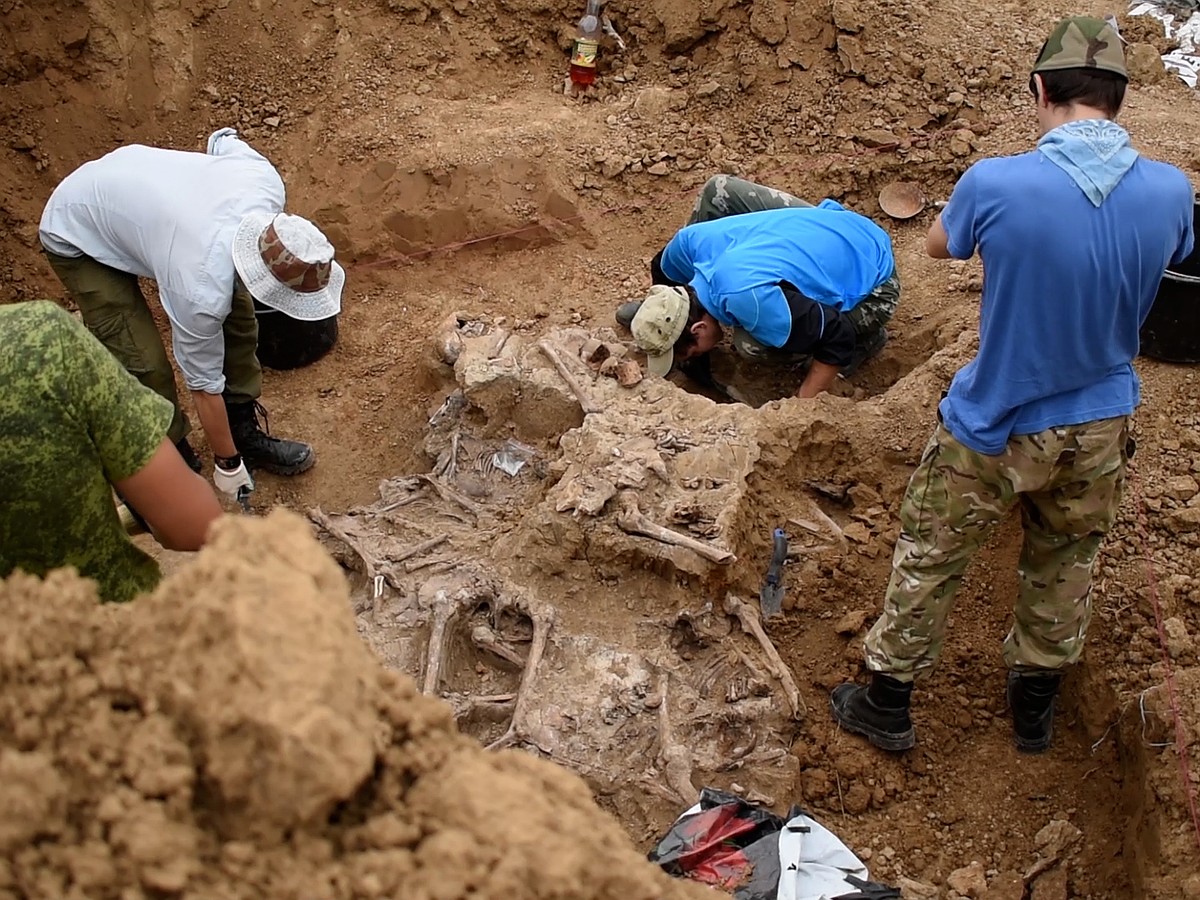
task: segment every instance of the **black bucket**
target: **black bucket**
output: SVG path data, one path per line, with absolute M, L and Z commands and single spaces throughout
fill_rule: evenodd
M 1197 248 L 1180 264 L 1167 271 L 1161 280 L 1155 300 L 1140 333 L 1142 355 L 1162 361 L 1174 363 L 1200 363 L 1200 242 Z M 1194 211 L 1194 226 L 1200 234 L 1200 202 Z
M 262 365 L 279 370 L 293 369 L 307 366 L 323 357 L 335 345 L 338 335 L 338 315 L 315 321 L 302 321 L 294 319 L 255 300 L 254 304 L 259 330 L 257 356 Z

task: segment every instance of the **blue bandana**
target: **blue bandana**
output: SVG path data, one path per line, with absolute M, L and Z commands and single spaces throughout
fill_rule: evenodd
M 1052 130 L 1042 137 L 1038 144 L 1039 151 L 1071 177 L 1094 206 L 1098 207 L 1138 159 L 1138 152 L 1131 147 L 1128 133 L 1122 127 L 1107 119 L 1090 119 L 1070 122 Z

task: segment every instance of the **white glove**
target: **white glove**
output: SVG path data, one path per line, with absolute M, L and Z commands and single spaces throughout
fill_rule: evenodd
M 220 464 L 214 465 L 213 479 L 215 485 L 220 492 L 231 499 L 240 499 L 244 494 L 254 490 L 254 483 L 243 460 L 239 459 L 238 466 L 233 469 L 223 469 Z

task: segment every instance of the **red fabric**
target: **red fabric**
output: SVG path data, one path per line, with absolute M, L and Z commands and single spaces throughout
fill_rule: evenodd
M 734 840 L 738 836 L 755 830 L 759 823 L 737 816 L 736 807 L 725 805 L 697 813 L 678 825 L 678 834 L 685 847 L 675 863 L 693 880 L 730 890 L 744 883 L 751 874 L 752 864 Z

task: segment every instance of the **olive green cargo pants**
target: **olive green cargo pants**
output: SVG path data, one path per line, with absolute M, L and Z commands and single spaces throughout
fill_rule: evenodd
M 140 383 L 172 402 L 175 412 L 167 435 L 176 443 L 187 435 L 190 425 L 179 404 L 175 375 L 150 309 L 135 276 L 100 263 L 87 256 L 72 258 L 60 256 L 46 251 L 47 260 L 80 309 L 86 326 Z M 262 372 L 257 356 L 258 326 L 252 296 L 236 278 L 232 309 L 223 326 L 225 353 L 223 372 L 226 380 L 224 396 L 228 403 L 254 402 L 261 396 Z

